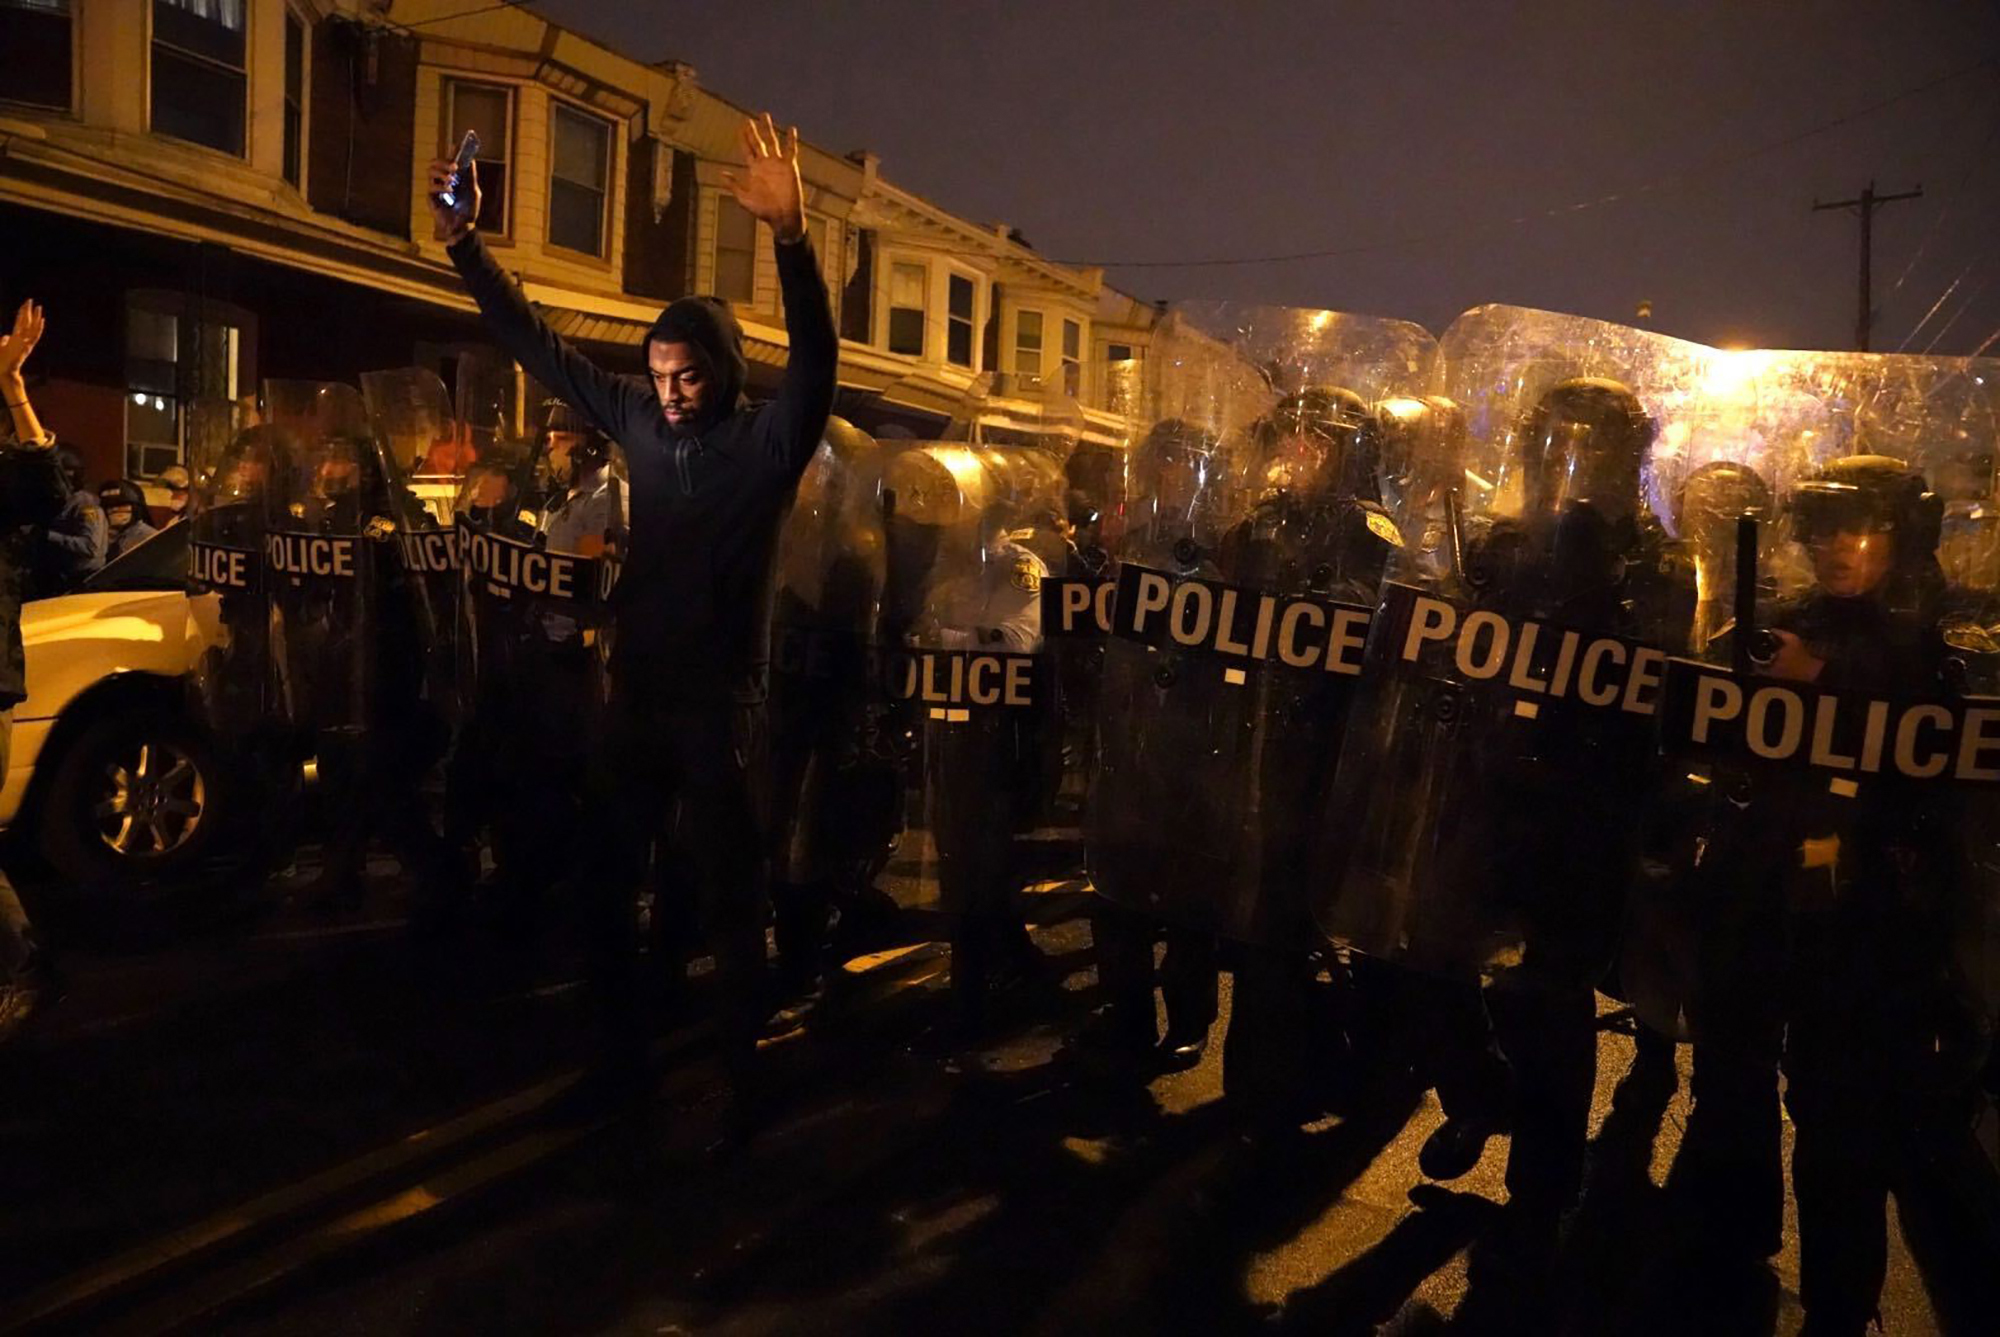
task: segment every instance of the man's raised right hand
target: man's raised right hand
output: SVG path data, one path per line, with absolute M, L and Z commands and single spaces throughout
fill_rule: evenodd
M 454 189 L 453 176 L 457 169 L 454 158 L 433 160 L 429 167 L 427 197 L 434 220 L 434 239 L 447 245 L 456 243 L 473 231 L 481 208 L 482 194 L 478 184 L 476 163 L 468 164 L 457 183 L 454 194 L 458 202 L 456 207 L 446 205 L 438 196 Z

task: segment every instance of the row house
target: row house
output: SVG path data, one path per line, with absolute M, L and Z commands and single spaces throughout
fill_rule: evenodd
M 691 290 L 727 296 L 744 321 L 755 392 L 775 385 L 786 351 L 768 237 L 723 188 L 746 109 L 704 87 L 686 64 L 639 62 L 516 6 L 470 6 L 456 0 L 0 0 L 0 307 L 34 296 L 51 309 L 35 392 L 52 426 L 85 456 L 93 476 L 152 476 L 181 457 L 187 404 L 198 398 L 247 396 L 263 378 L 350 379 L 367 369 L 416 363 L 449 375 L 457 353 L 482 343 L 477 319 L 431 230 L 424 194 L 426 165 L 477 130 L 485 235 L 557 329 L 609 365 L 638 372 L 642 335 L 664 303 Z M 1143 389 L 1159 313 L 1106 287 L 1099 271 L 1051 263 L 1006 227 L 970 222 L 886 180 L 873 154 L 838 152 L 802 145 L 809 225 L 829 279 L 843 341 L 839 410 L 865 428 L 931 435 L 955 419 L 993 433 L 1035 429 L 1058 417 L 1070 436 L 1118 449 Z

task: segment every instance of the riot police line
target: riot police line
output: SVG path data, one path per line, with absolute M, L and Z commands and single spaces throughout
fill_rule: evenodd
M 1426 1172 L 1461 1173 L 1493 1133 L 1510 1132 L 1509 1194 L 1528 1240 L 1551 1244 L 1582 1186 L 1599 988 L 1633 1001 L 1643 1019 L 1695 1044 L 1697 1072 L 1735 1071 L 1734 1095 L 1698 1101 L 1686 1156 L 1709 1201 L 1756 1200 L 1733 1224 L 1767 1255 L 1769 1146 L 1714 1127 L 1731 1101 L 1776 1110 L 1778 1065 L 1821 1104 L 1796 1118 L 1810 1163 L 1880 1159 L 1823 1110 L 1869 1082 L 1898 1083 L 1935 1017 L 1856 1018 L 1781 978 L 1898 934 L 1924 946 L 1883 954 L 1881 984 L 1946 1000 L 1974 1045 L 1943 1084 L 1969 1090 L 1994 1030 L 1992 835 L 1980 798 L 2000 767 L 1996 407 L 1974 367 L 1933 358 L 1727 353 L 1597 322 L 1497 306 L 1469 312 L 1439 342 L 1411 324 L 1334 313 L 1205 306 L 1174 311 L 1203 351 L 1159 367 L 1155 405 L 1099 470 L 1074 405 L 1046 392 L 1030 429 L 973 439 L 880 442 L 837 422 L 809 468 L 781 541 L 773 631 L 772 856 L 779 948 L 810 979 L 832 934 L 887 901 L 946 913 L 964 1013 L 983 1021 L 1000 990 L 1042 968 L 1020 921 L 1040 830 L 1064 834 L 1070 873 L 1094 887 L 1105 1048 L 1139 1065 L 1199 1059 L 1216 1016 L 1216 973 L 1237 975 L 1224 1082 L 1262 1121 L 1293 1125 L 1326 1110 L 1336 1065 L 1390 1061 L 1440 1089 L 1448 1118 Z M 580 796 L 626 524 L 615 455 L 574 428 L 511 434 L 502 377 L 467 366 L 456 406 L 420 374 L 359 398 L 323 386 L 306 408 L 217 431 L 202 451 L 192 579 L 219 597 L 224 632 L 196 684 L 216 725 L 292 758 L 422 716 L 441 722 L 428 758 L 364 755 L 363 777 L 447 768 L 446 843 Z M 1879 1278 L 1868 1186 L 1802 1197 L 1809 1309 L 1850 1314 Z M 542 782 L 506 797 L 477 793 L 493 766 L 521 763 Z M 1810 1041 L 1852 1024 L 1866 1030 L 1833 1073 Z M 561 860 L 530 850 L 501 859 L 529 882 L 561 876 Z M 1154 942 L 1165 938 L 1166 1035 L 1154 1017 Z M 561 699 L 557 728 L 525 728 L 529 699 Z M 1371 1023 L 1328 991 L 1392 1000 Z M 450 491 L 448 507 L 413 505 L 420 477 Z M 421 652 L 398 676 L 388 643 Z

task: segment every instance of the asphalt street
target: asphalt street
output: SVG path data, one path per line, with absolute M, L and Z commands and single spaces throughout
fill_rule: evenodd
M 850 962 L 815 1003 L 778 1020 L 764 1046 L 780 1092 L 773 1125 L 743 1153 L 714 1157 L 721 1085 L 702 1044 L 700 990 L 662 1025 L 657 1096 L 642 1117 L 576 1124 L 546 1114 L 586 1051 L 585 999 L 559 946 L 531 964 L 464 947 L 442 960 L 411 945 L 399 885 L 385 879 L 354 915 L 328 919 L 285 902 L 181 918 L 70 952 L 70 995 L 31 1042 L 5 1054 L 1 1330 L 487 1333 L 1486 1331 L 1505 1291 L 1478 1262 L 1503 1194 L 1504 1138 L 1464 1180 L 1426 1185 L 1415 1152 L 1440 1117 L 1434 1099 L 1392 1081 L 1359 1081 L 1329 1117 L 1291 1136 L 1248 1137 L 1222 1103 L 1219 1042 L 1192 1072 L 1123 1081 L 1064 1046 L 1094 999 L 1085 898 L 1072 886 L 1033 898 L 1059 982 L 1015 996 L 996 1038 L 972 1051 L 951 1043 L 942 953 L 921 942 Z M 1634 1048 L 1607 1000 L 1588 1195 L 1568 1234 L 1556 1308 L 1530 1327 L 1551 1332 L 1797 1331 L 1795 1216 L 1771 1270 L 1731 1278 L 1698 1261 L 1699 1230 L 1665 1186 L 1689 1097 L 1625 1078 Z M 1882 1313 L 1888 1333 L 1980 1330 L 1995 1309 L 1989 1159 L 1975 1157 L 1988 1183 L 1906 1183 Z

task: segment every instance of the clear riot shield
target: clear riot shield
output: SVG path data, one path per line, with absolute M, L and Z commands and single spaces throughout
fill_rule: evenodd
M 1646 332 L 1542 312 L 1491 305 L 1464 314 L 1441 340 L 1435 390 L 1465 413 L 1461 457 L 1443 493 L 1420 487 L 1425 513 L 1405 515 L 1413 539 L 1395 552 L 1370 631 L 1360 692 L 1342 748 L 1330 811 L 1313 861 L 1317 919 L 1335 942 L 1471 979 L 1504 973 L 1569 989 L 1596 983 L 1610 967 L 1640 855 L 1639 827 L 1660 785 L 1651 730 L 1666 656 L 1685 649 L 1696 612 L 1695 580 L 1684 542 L 1666 529 L 1666 512 L 1692 457 L 1716 445 L 1699 430 L 1706 349 Z
M 883 459 L 881 500 L 888 560 L 875 669 L 886 704 L 881 734 L 903 771 L 902 828 L 880 885 L 903 906 L 930 904 L 951 913 L 996 914 L 1026 881 L 1022 836 L 1039 821 L 1056 784 L 1056 731 L 1052 728 L 1039 599 L 1046 566 L 1033 549 L 1037 519 L 1060 501 L 1061 462 L 1039 446 L 898 442 Z
M 269 699 L 268 619 L 264 601 L 263 575 L 266 489 L 272 466 L 270 433 L 242 406 L 228 401 L 203 401 L 190 406 L 187 459 L 191 476 L 188 587 L 193 617 L 205 646 L 189 677 L 196 713 L 215 737 L 241 744 L 265 723 Z
M 276 712 L 305 739 L 362 735 L 369 723 L 375 688 L 375 570 L 378 544 L 371 539 L 376 452 L 363 399 L 352 386 L 322 382 L 270 381 L 263 386 L 263 411 L 272 444 L 270 476 L 265 491 L 265 599 L 269 611 Z
M 1740 598 L 1738 644 L 1670 664 L 1659 720 L 1666 755 L 1716 794 L 1683 841 L 1686 897 L 1699 911 L 1698 932 L 1681 958 L 1655 947 L 1646 958 L 1675 968 L 1686 984 L 1681 1022 L 1696 1038 L 1775 1061 L 1781 1029 L 1795 1085 L 1843 1081 L 1917 1101 L 1967 1089 L 1987 1057 L 1994 1029 L 2000 881 L 2000 584 L 1983 548 L 1982 513 L 1991 508 L 1992 406 L 1969 390 L 1993 384 L 2000 363 L 1859 354 L 1765 353 L 1765 375 L 1808 393 L 1822 408 L 1813 429 L 1826 446 L 1805 468 L 1775 473 L 1769 516 L 1738 520 L 1737 564 L 1754 593 Z
M 464 714 L 457 669 L 462 577 L 455 521 L 457 500 L 471 459 L 441 379 L 424 368 L 405 368 L 363 374 L 360 384 L 371 422 L 383 513 L 394 530 L 386 538 L 401 573 L 400 588 L 422 657 L 421 692 L 430 709 L 454 724 Z
M 480 728 L 496 715 L 487 698 L 498 686 L 505 662 L 503 649 L 519 610 L 490 586 L 472 579 L 466 565 L 473 537 L 483 534 L 520 539 L 533 530 L 531 475 L 535 450 L 531 435 L 520 427 L 518 374 L 511 361 L 484 350 L 462 354 L 455 367 L 455 429 L 446 458 L 433 458 L 426 467 L 454 470 L 459 483 L 451 508 L 461 573 L 455 634 L 457 694 L 467 707 L 467 723 Z
M 629 529 L 629 485 L 621 453 L 599 434 L 563 427 L 541 431 L 525 450 L 495 435 L 463 476 L 458 506 L 475 717 L 480 743 L 496 760 L 511 755 L 572 797 L 599 729 L 606 688 L 612 598 Z
M 1303 890 L 1309 832 L 1321 813 L 1382 573 L 1403 538 L 1383 503 L 1383 432 L 1375 401 L 1425 388 L 1434 346 L 1429 334 L 1409 323 L 1332 312 L 1204 305 L 1174 312 L 1176 362 L 1161 369 L 1165 411 L 1133 448 L 1121 556 L 1112 595 L 1098 715 L 1099 769 L 1085 820 L 1091 880 L 1104 897 L 1154 920 L 1293 953 L 1317 944 Z
M 881 451 L 874 439 L 841 418 L 832 418 L 799 484 L 793 509 L 780 535 L 771 643 L 771 833 L 775 843 L 774 878 L 782 887 L 847 892 L 858 890 L 895 828 L 883 797 L 893 793 L 893 777 L 883 774 L 868 749 L 867 670 L 886 577 L 886 541 L 881 503 Z

